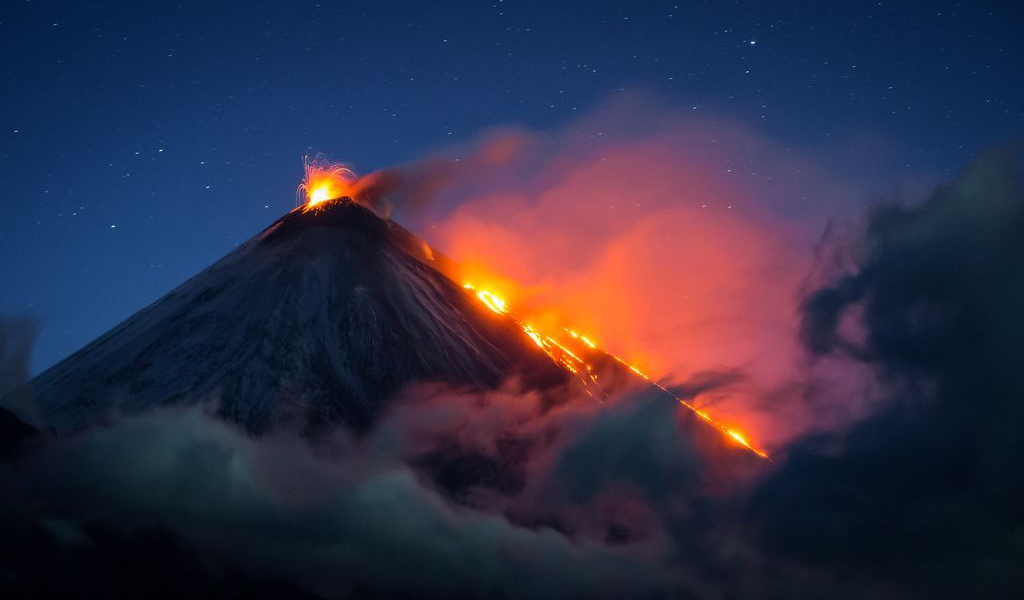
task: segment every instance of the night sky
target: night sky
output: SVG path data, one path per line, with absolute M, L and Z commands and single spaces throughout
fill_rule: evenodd
M 488 2 L 240 3 L 56 2 L 15 0 L 0 10 L 3 109 L 0 113 L 0 177 L 4 187 L 0 236 L 0 314 L 28 314 L 40 323 L 32 371 L 44 369 L 199 271 L 292 207 L 304 155 L 322 152 L 365 172 L 414 159 L 446 144 L 468 140 L 489 127 L 515 125 L 537 130 L 560 127 L 617 92 L 630 91 L 655 97 L 675 109 L 722 116 L 749 125 L 786 146 L 840 149 L 866 141 L 885 150 L 884 167 L 862 172 L 838 151 L 822 155 L 832 169 L 887 187 L 908 179 L 937 181 L 951 176 L 979 151 L 1017 139 L 1024 130 L 1024 45 L 1019 43 L 1020 9 L 1014 2 Z

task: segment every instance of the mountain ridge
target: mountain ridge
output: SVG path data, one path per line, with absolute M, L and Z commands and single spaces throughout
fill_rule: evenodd
M 256 434 L 298 421 L 308 427 L 342 422 L 358 432 L 370 427 L 390 397 L 416 381 L 437 381 L 474 388 L 493 388 L 509 377 L 520 376 L 526 386 L 553 386 L 567 382 L 567 374 L 534 349 L 522 330 L 505 317 L 483 311 L 463 289 L 441 272 L 450 261 L 409 231 L 345 197 L 310 210 L 301 208 L 291 211 L 216 262 L 32 380 L 32 389 L 48 425 L 61 432 L 80 429 L 112 412 L 133 412 L 159 406 L 216 400 L 218 414 Z

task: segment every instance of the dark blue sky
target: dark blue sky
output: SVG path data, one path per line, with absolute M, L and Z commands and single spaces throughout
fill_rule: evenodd
M 1021 9 L 1015 2 L 507 2 L 244 2 L 8 2 L 0 12 L 3 106 L 0 116 L 0 179 L 4 186 L 0 224 L 0 314 L 32 314 L 41 324 L 33 368 L 44 369 L 207 265 L 292 207 L 303 155 L 320 151 L 365 171 L 412 159 L 449 142 L 469 139 L 485 128 L 509 124 L 543 129 L 565 124 L 618 90 L 641 90 L 674 107 L 704 110 L 743 122 L 789 145 L 817 147 L 869 138 L 883 140 L 892 147 L 890 177 L 903 169 L 940 176 L 957 171 L 970 157 L 989 146 L 1019 140 L 1024 127 L 1024 45 L 1020 40 Z M 852 174 L 870 180 L 881 173 Z

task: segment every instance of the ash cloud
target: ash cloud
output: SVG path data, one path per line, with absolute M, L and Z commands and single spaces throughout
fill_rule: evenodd
M 831 576 L 844 597 L 943 598 L 1019 596 L 1024 590 L 1021 504 L 1024 500 L 1024 388 L 1018 370 L 1024 355 L 1024 321 L 1020 308 L 1024 293 L 1024 197 L 1016 154 L 998 151 L 977 159 L 953 182 L 938 189 L 920 207 L 888 206 L 874 210 L 856 247 L 841 250 L 855 259 L 851 267 L 835 274 L 803 301 L 802 339 L 817 356 L 837 356 L 870 366 L 882 384 L 879 410 L 846 430 L 801 439 L 789 450 L 789 457 L 752 497 L 747 518 L 757 526 L 762 552 Z
M 828 218 L 858 205 L 869 190 L 823 167 L 818 158 L 786 146 L 742 124 L 706 116 L 685 115 L 632 94 L 623 94 L 563 129 L 527 136 L 531 141 L 510 161 L 481 176 L 456 181 L 412 226 L 463 266 L 463 279 L 499 293 L 533 324 L 573 328 L 652 375 L 671 381 L 692 380 L 703 372 L 741 372 L 744 377 L 725 390 L 700 395 L 700 404 L 714 403 L 715 413 L 769 447 L 779 447 L 809 428 L 822 425 L 823 411 L 810 418 L 800 394 L 772 392 L 804 384 L 794 380 L 805 371 L 805 356 L 798 338 L 799 323 L 795 303 L 801 286 L 814 263 L 813 249 Z
M 387 217 L 397 210 L 412 214 L 421 212 L 437 199 L 439 194 L 461 183 L 491 175 L 497 170 L 520 158 L 530 144 L 530 136 L 525 133 L 510 130 L 491 133 L 472 143 L 405 164 L 377 170 L 359 178 L 353 184 L 353 195 L 381 215 Z

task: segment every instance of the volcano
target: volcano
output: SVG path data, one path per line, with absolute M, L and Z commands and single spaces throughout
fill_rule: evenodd
M 221 416 L 255 434 L 297 424 L 304 428 L 342 423 L 359 432 L 369 428 L 390 399 L 413 382 L 430 381 L 477 389 L 493 388 L 514 375 L 528 388 L 551 388 L 569 382 L 566 372 L 547 358 L 512 320 L 481 309 L 473 297 L 439 270 L 446 259 L 404 228 L 346 197 L 290 212 L 219 261 L 34 379 L 31 387 L 48 426 L 60 432 L 76 431 L 115 413 L 132 413 L 162 406 L 210 402 Z

